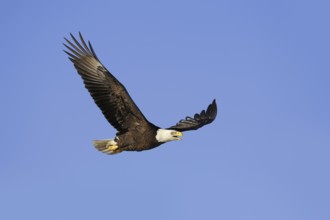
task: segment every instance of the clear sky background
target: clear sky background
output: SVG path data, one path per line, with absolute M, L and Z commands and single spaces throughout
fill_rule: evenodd
M 4 0 L 0 9 L 1 68 L 0 81 L 1 110 L 0 189 L 0 219 L 10 220 L 115 219 L 199 220 L 203 219 L 250 220 L 330 220 L 330 69 L 329 62 L 330 56 L 329 1 L 262 0 L 194 1 L 14 1 Z M 91 41 L 101 61 L 127 88 L 133 98 L 149 120 L 160 126 L 169 127 L 184 117 L 201 111 L 216 97 L 219 110 L 216 122 L 196 132 L 185 133 L 184 141 L 172 142 L 150 151 L 140 152 L 126 152 L 113 156 L 108 156 L 95 150 L 90 142 L 94 139 L 112 138 L 116 132 L 103 117 L 84 87 L 80 78 L 63 52 L 63 37 L 68 37 L 70 32 L 76 35 L 80 31 Z

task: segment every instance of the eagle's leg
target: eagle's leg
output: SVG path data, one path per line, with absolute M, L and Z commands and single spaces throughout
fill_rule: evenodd
M 93 144 L 96 149 L 104 153 L 109 154 L 114 154 L 122 152 L 122 150 L 120 150 L 117 144 L 117 142 L 111 139 L 108 139 L 104 140 L 97 140 L 93 141 Z

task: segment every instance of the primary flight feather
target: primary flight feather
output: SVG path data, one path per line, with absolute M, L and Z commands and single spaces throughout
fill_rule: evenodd
M 78 73 L 82 78 L 85 86 L 109 123 L 117 130 L 115 139 L 97 140 L 93 142 L 94 146 L 101 152 L 109 154 L 115 154 L 124 151 L 138 151 L 149 150 L 169 141 L 176 140 L 181 140 L 183 131 L 195 130 L 214 121 L 217 114 L 217 107 L 215 99 L 209 106 L 206 111 L 204 110 L 199 114 L 195 114 L 194 117 L 187 117 L 179 122 L 175 125 L 168 128 L 161 128 L 149 122 L 132 99 L 124 86 L 105 68 L 96 55 L 90 42 L 86 43 L 79 32 L 80 43 L 71 33 L 72 42 L 65 38 L 67 44 L 63 45 L 68 49 L 65 51 L 69 56 L 69 58 L 72 62 Z

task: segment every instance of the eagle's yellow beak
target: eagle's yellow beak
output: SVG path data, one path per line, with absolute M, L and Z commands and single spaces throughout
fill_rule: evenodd
M 177 140 L 183 140 L 180 138 L 178 138 L 183 136 L 183 133 L 178 131 L 177 133 L 176 131 L 174 135 L 173 135 L 176 139 Z

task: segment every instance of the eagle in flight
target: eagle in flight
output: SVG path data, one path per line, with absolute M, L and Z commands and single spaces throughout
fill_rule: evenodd
M 63 45 L 68 49 L 63 51 L 67 53 L 75 68 L 83 80 L 85 86 L 107 120 L 117 131 L 116 135 L 113 139 L 97 140 L 93 141 L 93 144 L 97 150 L 110 155 L 119 153 L 123 151 L 139 151 L 148 150 L 170 141 L 177 140 L 181 140 L 182 132 L 192 130 L 196 130 L 214 121 L 217 114 L 217 106 L 215 100 L 204 110 L 192 117 L 187 117 L 179 122 L 175 125 L 168 128 L 161 128 L 149 122 L 132 99 L 126 89 L 105 67 L 98 58 L 90 42 L 88 42 L 88 46 L 79 32 L 80 43 L 71 33 L 72 42 L 65 38 L 67 44 Z

